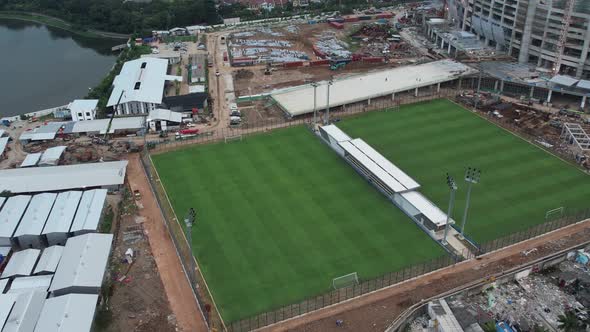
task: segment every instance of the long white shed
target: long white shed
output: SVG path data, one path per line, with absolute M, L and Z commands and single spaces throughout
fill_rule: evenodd
M 83 193 L 82 191 L 69 191 L 65 192 L 59 193 L 57 197 L 52 210 L 46 223 L 42 233 L 46 239 L 49 246 L 58 245 L 65 245 L 66 241 Z
M 58 194 L 52 193 L 41 193 L 43 194 L 34 195 L 25 213 L 22 218 L 21 222 L 13 235 L 21 248 L 41 248 L 43 243 L 41 235 L 46 222 Z
M 79 235 L 92 232 L 96 232 L 102 216 L 102 212 L 106 201 L 107 189 L 96 189 L 84 192 L 81 199 L 74 219 L 70 231 L 75 235 Z
M 14 196 L 7 199 L 3 206 L 2 210 L 0 210 L 0 246 L 12 246 L 13 244 L 12 240 L 14 234 L 31 199 L 31 196 L 27 195 L 22 195 L 18 196 Z

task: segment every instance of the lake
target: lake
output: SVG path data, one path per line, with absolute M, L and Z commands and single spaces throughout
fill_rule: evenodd
M 0 19 L 0 85 L 0 116 L 12 116 L 67 104 L 74 99 L 85 97 L 89 89 L 101 81 L 115 63 L 116 57 L 110 50 L 111 46 L 125 42 L 121 40 L 84 38 L 63 30 L 31 22 Z

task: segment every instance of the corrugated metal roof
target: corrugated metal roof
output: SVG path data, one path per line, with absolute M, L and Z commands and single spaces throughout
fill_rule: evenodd
M 7 199 L 0 213 L 0 237 L 11 238 L 13 235 L 29 203 L 31 196 L 27 195 L 22 195 L 18 196 L 14 196 Z
M 55 273 L 56 270 L 61 258 L 63 253 L 64 247 L 56 245 L 44 249 L 42 253 L 38 263 L 33 273 L 33 274 L 48 273 Z
M 18 298 L 18 294 L 4 294 L 0 295 L 0 327 L 4 327 L 9 316 L 13 309 Z
M 581 80 L 577 83 L 577 87 L 584 89 L 590 90 L 590 81 L 588 80 Z
M 34 331 L 44 304 L 46 300 L 47 292 L 40 290 L 33 290 L 35 291 L 25 292 L 18 294 L 17 300 L 2 332 L 25 332 Z
M 38 320 L 35 332 L 85 332 L 90 331 L 98 298 L 98 295 L 80 294 L 69 294 L 48 299 L 44 305 Z
M 103 278 L 108 258 L 110 253 L 113 234 L 107 234 L 91 233 L 69 238 L 67 242 L 50 288 L 51 293 L 71 287 L 93 287 L 100 288 Z
M 44 152 L 43 153 L 38 163 L 39 166 L 52 166 L 57 165 L 63 153 L 66 149 L 66 146 L 57 146 L 55 147 L 49 148 Z
M 441 226 L 446 224 L 447 215 L 441 210 L 433 203 L 420 193 L 416 191 L 411 191 L 400 194 L 418 210 L 431 221 L 438 226 Z
M 41 290 L 45 292 L 49 289 L 53 276 L 54 275 L 39 275 L 41 276 L 20 277 L 14 279 L 7 293 L 10 294 L 17 294 L 25 292 L 29 292 L 35 290 Z
M 49 215 L 54 202 L 57 196 L 55 193 L 44 193 L 33 196 L 27 209 L 14 235 L 14 237 L 25 235 L 41 235 L 43 229 Z
M 149 113 L 148 120 L 162 120 L 179 123 L 182 122 L 182 113 L 176 112 L 171 111 L 166 109 L 154 109 L 156 110 L 151 110 Z
M 97 231 L 98 226 L 106 199 L 107 191 L 103 189 L 97 189 L 95 190 L 85 191 L 83 194 L 71 227 L 69 232 L 90 231 Z
M 50 122 L 46 124 L 39 127 L 34 130 L 30 131 L 26 131 L 20 136 L 19 140 L 49 140 L 54 139 L 58 131 L 62 126 L 66 124 L 66 122 Z
M 21 168 L 25 167 L 29 167 L 36 166 L 39 161 L 39 160 L 41 157 L 42 153 L 30 153 L 32 154 L 28 154 L 25 159 L 21 164 L 20 166 Z
M 578 82 L 578 80 L 568 76 L 562 75 L 557 75 L 553 77 L 552 77 L 550 81 L 550 82 L 561 85 L 568 86 L 568 87 L 572 86 Z
M 13 193 L 21 193 L 64 190 L 93 187 L 119 185 L 124 183 L 126 168 L 128 161 L 115 161 L 111 162 L 93 163 L 50 167 L 38 167 L 0 170 L 0 191 L 4 190 L 8 190 Z
M 377 71 L 364 74 L 351 76 L 340 80 L 335 80 L 330 89 L 330 106 L 334 107 L 366 100 L 372 98 L 390 95 L 393 93 L 450 81 L 463 76 L 476 73 L 476 70 L 456 61 L 446 59 L 413 66 L 407 66 Z M 271 97 L 279 104 L 281 108 L 292 116 L 313 112 L 314 106 L 314 89 L 310 84 L 281 90 L 272 93 Z M 325 109 L 327 102 L 327 85 L 325 81 L 317 87 L 317 110 Z
M 0 140 L 0 155 L 4 153 L 5 150 L 9 140 L 9 137 L 1 137 Z
M 1 278 L 6 278 L 16 276 L 30 276 L 32 273 L 39 256 L 42 250 L 36 249 L 27 249 L 20 251 L 16 252 L 12 255 L 0 277 Z
M 335 125 L 328 125 L 320 127 L 327 133 L 327 134 L 334 138 L 337 142 L 350 141 L 351 139 L 348 135 Z
M 109 133 L 113 133 L 119 130 L 137 130 L 141 129 L 145 127 L 145 117 L 141 116 L 142 117 L 132 117 L 114 118 L 109 129 Z M 106 128 L 100 131 L 101 135 L 102 134 L 106 133 Z
M 57 233 L 68 233 L 73 221 L 81 198 L 83 193 L 82 191 L 69 191 L 67 192 L 63 192 L 58 194 L 51 212 L 43 230 L 42 234 Z
M 120 102 L 121 104 L 133 101 L 161 104 L 164 89 L 165 81 L 171 78 L 167 74 L 168 60 L 153 58 L 141 58 L 125 62 L 120 72 L 113 81 L 113 89 L 106 106 L 109 107 L 113 106 Z

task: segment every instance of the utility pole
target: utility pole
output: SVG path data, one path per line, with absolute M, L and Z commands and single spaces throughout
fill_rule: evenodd
M 317 93 L 317 89 L 318 85 L 317 82 L 314 82 L 310 84 L 313 87 L 314 91 L 314 95 L 313 114 L 313 128 L 314 132 L 316 130 L 317 120 L 317 98 L 316 100 Z
M 333 83 L 333 79 L 330 79 L 327 84 L 327 99 L 326 114 L 324 124 L 327 125 L 329 124 L 329 118 L 330 104 L 329 106 L 330 98 L 330 85 L 331 87 Z
M 187 232 L 186 236 L 189 246 L 191 258 L 190 270 L 191 268 L 190 275 L 191 279 L 196 281 L 196 278 L 194 278 L 194 272 L 195 270 L 193 253 L 192 236 L 192 228 L 196 220 L 196 213 L 194 209 L 190 208 L 184 220 L 186 228 L 186 232 Z
M 448 210 L 447 215 L 447 219 L 445 227 L 444 234 L 443 238 L 441 242 L 443 245 L 447 245 L 447 238 L 449 229 L 451 225 L 452 219 L 451 221 L 451 216 L 453 209 L 455 197 L 455 193 L 457 189 L 458 188 L 454 179 L 454 178 L 447 173 L 447 185 L 449 186 L 450 192 L 450 197 Z
M 465 180 L 468 184 L 467 195 L 462 221 L 461 229 L 459 237 L 464 240 L 464 230 L 467 218 L 468 208 L 469 208 L 471 192 L 473 184 L 479 183 L 481 171 L 479 169 L 468 167 L 465 174 Z

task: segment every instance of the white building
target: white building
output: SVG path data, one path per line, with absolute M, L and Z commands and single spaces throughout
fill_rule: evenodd
M 107 107 L 114 107 L 117 115 L 146 114 L 150 111 L 156 109 L 162 102 L 163 95 L 166 81 L 182 81 L 182 77 L 177 76 L 167 75 L 168 64 L 168 60 L 153 58 L 142 58 L 130 61 L 124 64 L 119 75 L 116 76 L 113 82 L 113 90 L 107 103 Z
M 94 120 L 96 116 L 96 113 L 99 100 L 94 99 L 90 100 L 78 99 L 73 101 L 69 104 L 67 108 L 70 112 L 72 120 L 75 121 L 81 121 Z
M 14 234 L 14 238 L 18 239 L 18 243 L 21 248 L 41 248 L 43 242 L 41 236 L 43 229 L 58 194 L 52 193 L 42 193 L 37 195 L 33 196 L 25 213 L 23 216 L 21 221 Z
M 50 298 L 46 300 L 41 312 L 34 331 L 37 332 L 87 332 L 91 331 L 92 323 L 94 317 L 96 305 L 98 301 L 98 295 L 78 294 L 71 294 Z
M 82 191 L 69 191 L 65 192 L 59 193 L 46 223 L 42 233 L 46 238 L 48 245 L 52 246 L 58 244 L 65 245 L 68 235 L 68 233 L 72 224 L 82 196 Z

